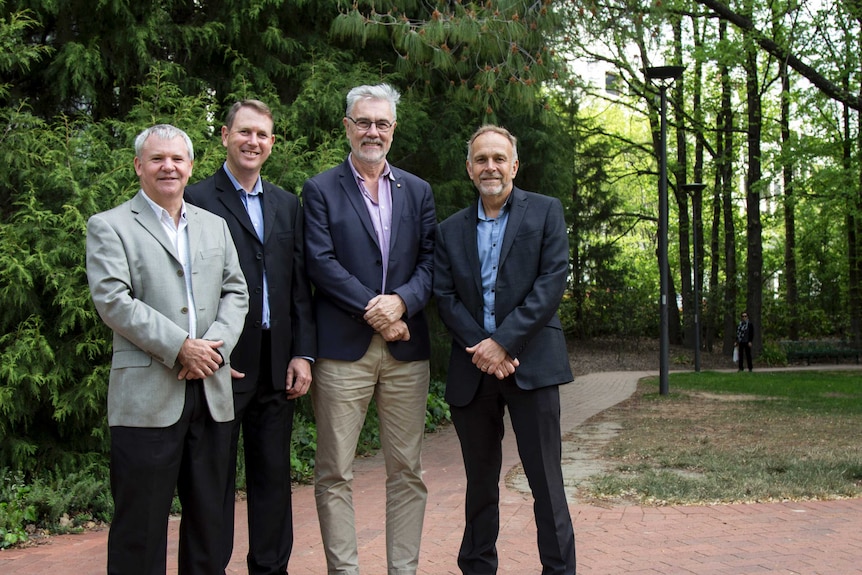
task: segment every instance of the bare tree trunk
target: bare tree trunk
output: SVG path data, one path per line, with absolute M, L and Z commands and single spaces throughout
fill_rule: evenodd
M 704 270 L 703 200 L 703 190 L 695 190 L 691 195 L 692 207 L 692 220 L 691 224 L 693 231 L 692 248 L 695 265 L 693 267 L 696 272 L 693 276 L 693 291 L 697 296 L 693 310 L 697 310 L 699 321 L 693 328 L 700 330 L 700 338 L 695 337 L 694 342 L 703 341 L 703 309 L 702 302 L 704 298 L 703 280 Z M 695 156 L 692 174 L 694 183 L 703 183 L 704 167 L 704 146 L 702 98 L 703 80 L 703 65 L 701 60 L 697 58 L 693 75 L 692 98 L 692 110 L 695 141 L 694 152 Z M 692 17 L 693 32 L 695 49 L 698 50 L 703 44 L 702 28 L 706 28 L 706 23 Z
M 761 136 L 762 132 L 762 105 L 760 87 L 758 82 L 757 51 L 754 46 L 749 46 L 745 63 L 746 79 L 746 95 L 748 115 L 747 137 L 748 159 L 748 172 L 746 178 L 747 244 L 747 298 L 746 309 L 755 326 L 753 346 L 756 354 L 762 349 L 763 330 L 762 315 L 762 273 L 763 265 L 762 242 L 762 227 L 760 215 L 760 190 L 762 182 Z
M 718 171 L 721 175 L 720 183 L 721 187 L 722 210 L 724 218 L 724 236 L 725 274 L 726 279 L 723 303 L 723 352 L 729 354 L 732 349 L 735 335 L 736 315 L 736 300 L 738 288 L 736 279 L 737 265 L 735 247 L 735 228 L 733 214 L 732 192 L 733 188 L 733 149 L 734 122 L 732 107 L 732 89 L 729 69 L 722 63 L 721 68 L 721 121 L 719 138 L 723 138 L 723 153 L 719 158 Z M 719 23 L 720 40 L 724 41 L 726 37 L 726 22 Z M 711 280 L 716 288 L 718 284 L 716 273 Z
M 794 181 L 793 164 L 788 157 L 791 144 L 790 115 L 791 82 L 786 62 L 780 62 L 779 71 L 782 83 L 781 114 L 781 133 L 782 141 L 785 152 L 782 156 L 783 160 L 784 210 L 785 243 L 784 250 L 785 265 L 784 272 L 784 291 L 786 299 L 788 319 L 788 335 L 791 340 L 799 339 L 799 326 L 797 278 Z
M 850 319 L 850 336 L 858 350 L 862 347 L 862 220 L 862 167 L 860 167 L 858 187 L 855 194 L 855 200 L 849 208 L 847 222 L 849 271 L 848 276 L 848 304 Z M 862 126 L 862 114 L 857 114 L 857 153 L 862 152 L 862 135 L 859 131 Z M 856 20 L 862 32 L 862 16 Z M 859 39 L 860 47 L 862 47 L 862 33 L 859 33 Z M 850 114 L 845 105 L 845 116 Z M 849 121 L 847 121 L 847 132 L 849 135 Z M 862 93 L 862 82 L 860 82 L 860 93 Z

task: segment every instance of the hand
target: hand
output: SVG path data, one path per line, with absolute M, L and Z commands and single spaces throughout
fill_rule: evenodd
M 380 332 L 397 321 L 400 320 L 406 311 L 406 306 L 400 296 L 396 294 L 379 295 L 371 299 L 365 308 L 364 320 L 376 331 Z
M 405 322 L 399 319 L 394 323 L 386 327 L 379 331 L 386 341 L 390 342 L 399 341 L 410 341 L 410 335 L 409 328 Z
M 231 366 L 230 371 L 232 379 L 242 379 L 245 377 L 245 373 L 241 372 L 240 372 L 232 367 Z
M 499 379 L 503 379 L 513 374 L 519 365 L 519 360 L 516 358 L 512 358 L 504 348 L 491 338 L 486 338 L 474 346 L 465 348 L 468 353 L 472 354 L 472 363 L 483 372 L 495 375 Z
M 203 379 L 212 375 L 225 361 L 217 350 L 224 344 L 223 340 L 215 341 L 187 338 L 184 342 L 178 354 L 178 360 L 182 367 L 178 375 L 178 380 L 189 379 Z
M 286 378 L 286 393 L 288 399 L 294 399 L 306 394 L 310 387 L 312 380 L 311 362 L 303 357 L 294 357 L 289 363 Z

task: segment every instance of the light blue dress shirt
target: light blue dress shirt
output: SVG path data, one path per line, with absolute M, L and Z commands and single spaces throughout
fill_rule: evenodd
M 486 216 L 481 198 L 478 204 L 477 239 L 477 244 L 481 269 L 484 309 L 484 328 L 490 333 L 494 333 L 497 328 L 495 313 L 495 304 L 496 300 L 495 291 L 502 244 L 509 216 L 509 200 L 504 204 L 496 218 L 490 218 Z

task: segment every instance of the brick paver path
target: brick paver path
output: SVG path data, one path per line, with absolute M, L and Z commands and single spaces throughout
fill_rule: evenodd
M 760 574 L 841 575 L 862 574 L 862 499 L 838 501 L 706 506 L 636 507 L 599 507 L 574 503 L 570 507 L 575 526 L 579 575 L 679 575 L 746 575 Z M 425 575 L 459 575 L 455 561 L 463 526 L 464 475 L 457 438 L 452 428 L 427 437 L 423 459 L 429 494 L 419 572 Z M 97 575 L 105 572 L 107 530 L 52 538 L 45 544 L 29 548 L 0 551 L 0 572 L 4 575 Z M 363 575 L 386 575 L 382 457 L 358 459 L 355 468 L 355 504 Z M 534 575 L 540 573 L 530 496 L 504 488 L 501 496 L 500 575 Z M 579 377 L 574 383 L 562 387 L 564 433 L 570 431 L 593 415 L 629 397 L 644 372 L 612 372 Z M 311 485 L 299 486 L 293 495 L 296 539 L 290 567 L 290 575 L 326 575 Z M 247 546 L 244 502 L 237 503 L 237 542 L 229 574 L 245 573 L 244 556 Z M 504 472 L 519 464 L 513 436 L 509 432 L 505 444 Z M 169 574 L 175 573 L 177 521 L 170 522 Z

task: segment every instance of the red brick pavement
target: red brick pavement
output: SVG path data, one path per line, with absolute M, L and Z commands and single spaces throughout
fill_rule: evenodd
M 749 575 L 760 574 L 841 575 L 862 574 L 862 499 L 825 502 L 797 502 L 706 506 L 640 507 L 598 507 L 573 503 L 570 507 L 575 527 L 579 575 Z M 463 527 L 464 478 L 457 438 L 452 428 L 427 437 L 423 460 L 429 492 L 419 572 L 424 575 L 458 575 L 455 559 Z M 0 551 L 0 575 L 97 575 L 105 572 L 107 530 L 56 537 L 39 546 Z M 382 457 L 356 460 L 354 486 L 361 569 L 365 575 L 386 575 Z M 502 487 L 499 575 L 530 575 L 540 573 L 530 497 Z M 586 376 L 563 388 L 564 429 L 569 431 L 595 413 L 629 396 L 642 373 L 619 372 Z M 311 486 L 299 486 L 294 493 L 296 541 L 289 568 L 291 575 L 325 575 L 325 566 Z M 238 502 L 236 553 L 227 573 L 244 574 L 244 555 L 247 545 L 244 502 Z M 175 561 L 178 521 L 170 521 L 169 575 L 176 573 Z M 519 461 L 511 432 L 506 439 L 504 469 L 515 467 Z

